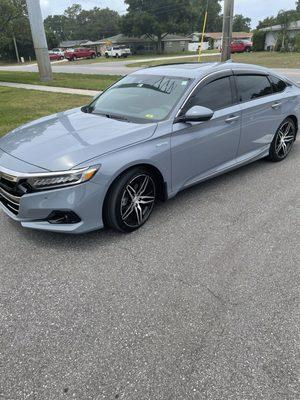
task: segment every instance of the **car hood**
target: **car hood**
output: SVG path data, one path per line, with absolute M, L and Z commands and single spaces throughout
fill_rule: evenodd
M 70 169 L 79 164 L 88 160 L 104 154 L 138 142 L 145 140 L 153 135 L 158 123 L 139 124 L 113 119 L 93 114 L 83 112 L 77 108 L 42 118 L 22 126 L 14 130 L 0 139 L 0 149 L 9 154 L 23 161 L 50 171 L 58 171 Z

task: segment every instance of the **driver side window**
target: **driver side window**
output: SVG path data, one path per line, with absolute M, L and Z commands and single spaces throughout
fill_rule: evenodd
M 220 78 L 207 84 L 207 85 L 196 90 L 190 98 L 185 106 L 185 112 L 189 109 L 194 106 L 201 106 L 206 107 L 214 111 L 231 106 L 233 103 L 232 89 L 231 88 L 230 77 L 223 77 L 225 78 Z

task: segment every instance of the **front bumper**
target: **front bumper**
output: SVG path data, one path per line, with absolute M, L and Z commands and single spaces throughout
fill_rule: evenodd
M 56 232 L 75 233 L 82 233 L 103 228 L 102 213 L 102 209 L 105 193 L 101 185 L 92 181 L 64 188 L 31 193 L 23 195 L 20 199 L 19 207 L 19 211 L 17 215 L 12 212 L 0 201 L 0 206 L 6 214 L 16 221 L 20 222 L 23 227 Z M 50 223 L 46 220 L 52 211 L 72 211 L 79 216 L 80 222 L 72 224 L 56 224 Z

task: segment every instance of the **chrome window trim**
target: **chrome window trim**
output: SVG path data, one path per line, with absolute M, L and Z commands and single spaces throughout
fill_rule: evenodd
M 178 111 L 175 116 L 175 121 L 184 107 L 193 94 L 197 89 L 200 84 L 208 78 L 209 78 L 214 75 L 220 75 L 224 73 L 229 72 L 230 74 L 229 76 L 233 75 L 233 72 L 231 68 L 230 68 L 219 71 L 215 71 L 207 75 L 206 75 L 202 78 L 200 80 L 194 87 L 191 91 L 187 96 L 183 103 L 180 107 Z

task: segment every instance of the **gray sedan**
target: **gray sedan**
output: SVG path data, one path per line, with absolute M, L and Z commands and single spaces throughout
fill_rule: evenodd
M 60 232 L 81 233 L 108 226 L 124 232 L 130 232 L 142 226 L 150 216 L 156 201 L 168 199 L 174 196 L 181 190 L 215 176 L 264 157 L 275 162 L 284 160 L 291 150 L 297 134 L 300 115 L 299 87 L 294 83 L 262 67 L 231 63 L 213 63 L 203 64 L 192 63 L 176 65 L 168 65 L 140 70 L 120 80 L 86 106 L 39 119 L 14 130 L 0 140 L 0 207 L 12 218 L 18 221 L 25 227 Z

